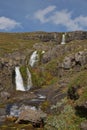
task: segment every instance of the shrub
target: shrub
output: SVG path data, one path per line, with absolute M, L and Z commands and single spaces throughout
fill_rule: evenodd
M 49 130 L 79 130 L 79 124 L 81 121 L 81 119 L 75 116 L 75 111 L 70 105 L 66 105 L 64 108 L 64 110 L 58 115 L 53 115 L 48 117 L 46 121 L 45 129 L 47 130 L 51 129 Z
M 85 70 L 86 71 L 82 71 L 76 74 L 75 76 L 70 82 L 68 86 L 69 87 L 68 92 L 71 93 L 72 97 L 73 95 L 75 99 L 78 99 L 76 102 L 79 104 L 80 104 L 85 101 L 87 100 L 87 71 Z M 79 98 L 78 97 L 79 95 Z

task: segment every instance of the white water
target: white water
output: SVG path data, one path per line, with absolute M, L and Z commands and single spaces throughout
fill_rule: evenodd
M 65 44 L 65 34 L 62 35 L 62 40 L 61 44 Z
M 42 54 L 46 53 L 44 52 L 46 51 L 42 51 Z
M 10 116 L 18 117 L 20 113 L 20 110 L 19 110 L 17 105 L 13 105 L 10 110 Z
M 30 66 L 33 67 L 34 66 L 36 62 L 38 62 L 39 57 L 37 53 L 37 51 L 34 51 L 31 56 L 29 62 Z
M 28 75 L 27 84 L 27 90 L 30 90 L 31 86 L 32 88 L 32 83 L 31 74 L 28 68 L 27 69 L 27 77 Z
M 19 117 L 19 115 L 22 111 L 30 109 L 36 111 L 37 110 L 35 106 L 27 106 L 23 104 L 22 106 L 16 105 L 18 104 L 14 104 L 9 108 L 10 112 L 10 116 L 17 117 Z
M 16 75 L 15 79 L 16 85 L 16 90 L 25 91 L 25 87 L 24 86 L 22 77 L 20 72 L 20 68 L 19 67 L 15 67 L 15 71 Z
M 43 95 L 38 94 L 40 95 L 38 95 L 40 99 L 45 99 L 47 97 Z

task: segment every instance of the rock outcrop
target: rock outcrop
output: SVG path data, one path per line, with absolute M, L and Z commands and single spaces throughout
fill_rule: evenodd
M 77 65 L 82 66 L 87 64 L 87 51 L 80 51 L 74 54 L 72 54 L 70 55 L 65 57 L 63 61 L 62 66 L 64 69 L 69 69 L 76 66 Z

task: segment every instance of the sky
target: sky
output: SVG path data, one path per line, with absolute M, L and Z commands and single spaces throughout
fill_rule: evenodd
M 0 32 L 32 32 L 37 31 L 56 32 L 66 32 L 71 31 L 86 30 L 87 32 L 87 0 L 0 0 Z

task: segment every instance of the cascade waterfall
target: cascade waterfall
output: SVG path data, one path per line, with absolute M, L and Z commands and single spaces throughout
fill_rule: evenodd
M 65 44 L 65 34 L 62 35 L 62 40 L 61 44 Z
M 29 89 L 32 87 L 32 83 L 31 74 L 28 68 L 27 69 L 27 73 L 26 71 L 27 75 L 27 86 L 25 87 L 24 85 L 22 76 L 20 71 L 20 67 L 15 67 L 15 71 L 16 75 L 15 80 L 16 86 L 16 90 L 25 91 L 31 90 Z M 30 66 L 33 67 L 34 66 L 37 61 L 38 63 L 39 57 L 39 56 L 37 52 L 38 51 L 34 51 L 31 56 L 29 62 Z M 46 51 L 42 51 L 42 54 L 46 53 L 44 52 Z
M 15 71 L 16 75 L 15 80 L 16 86 L 16 90 L 25 91 L 29 90 L 32 86 L 32 83 L 31 74 L 28 68 L 27 69 L 27 78 L 28 76 L 27 81 L 27 87 L 25 88 L 23 81 L 23 79 L 20 71 L 20 67 L 15 67 Z
M 38 62 L 39 57 L 37 53 L 37 51 L 34 51 L 31 56 L 29 62 L 30 66 L 33 67 L 34 66 L 36 62 Z
M 15 71 L 16 75 L 15 79 L 16 85 L 16 90 L 25 91 L 25 88 L 23 82 L 22 76 L 20 72 L 20 67 L 15 67 Z
M 28 90 L 32 87 L 32 83 L 31 74 L 28 68 L 27 69 L 27 77 L 28 75 L 27 84 L 27 90 Z

